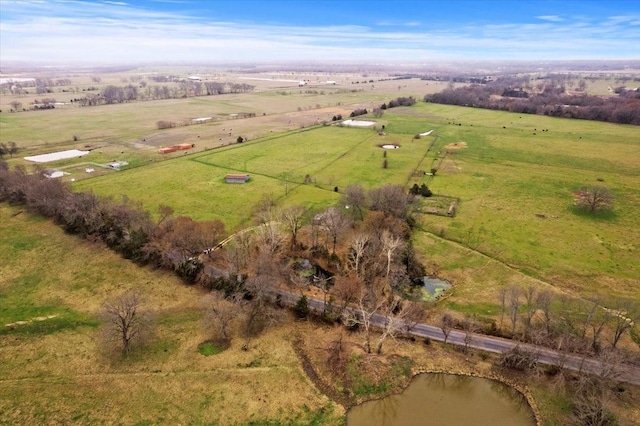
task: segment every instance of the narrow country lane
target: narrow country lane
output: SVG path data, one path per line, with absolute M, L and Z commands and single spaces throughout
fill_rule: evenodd
M 451 344 L 458 345 L 495 353 L 502 353 L 512 349 L 517 346 L 524 351 L 534 355 L 539 363 L 550 365 L 557 365 L 570 370 L 596 374 L 612 367 L 607 362 L 584 356 L 567 354 L 544 347 L 518 342 L 508 339 L 474 333 L 468 333 L 452 329 L 449 333 L 446 342 Z M 407 331 L 412 336 L 431 339 L 444 342 L 445 336 L 440 327 L 424 324 L 417 324 Z M 622 364 L 616 367 L 616 379 L 622 382 L 640 386 L 640 368 L 626 364 Z M 296 294 L 280 289 L 272 289 L 271 293 L 279 297 L 283 304 L 294 306 L 300 296 Z M 320 299 L 308 298 L 309 308 L 316 312 L 324 312 L 325 303 Z M 372 317 L 372 323 L 375 327 L 383 328 L 387 320 L 385 316 L 375 313 Z M 354 311 L 358 311 L 351 308 L 346 308 Z

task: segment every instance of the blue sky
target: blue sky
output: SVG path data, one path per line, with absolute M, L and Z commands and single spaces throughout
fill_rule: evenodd
M 533 0 L 403 1 L 328 1 L 205 1 L 173 0 L 100 1 L 60 0 L 34 1 L 0 0 L 0 66 L 14 61 L 50 64 L 200 63 L 205 64 L 245 62 L 252 63 L 292 61 L 397 63 L 442 60 L 558 60 L 584 59 L 640 59 L 640 0 L 558 1 Z

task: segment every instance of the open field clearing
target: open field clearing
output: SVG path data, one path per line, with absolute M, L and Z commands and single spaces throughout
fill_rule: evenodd
M 214 123 L 205 124 L 206 128 L 181 128 L 184 138 L 195 138 L 199 135 L 206 140 L 217 141 L 233 128 L 233 138 L 224 142 L 235 141 L 238 135 L 253 137 L 263 136 L 271 131 L 277 132 L 314 124 L 340 113 L 346 116 L 355 106 L 371 108 L 399 95 L 413 94 L 418 97 L 441 90 L 447 86 L 444 82 L 427 82 L 417 79 L 383 81 L 372 84 L 350 84 L 361 79 L 357 75 L 337 85 L 320 85 L 312 83 L 308 86 L 300 87 L 295 83 L 273 87 L 260 80 L 237 80 L 243 76 L 211 76 L 218 81 L 249 81 L 256 86 L 255 92 L 174 99 L 137 101 L 129 103 L 84 107 L 70 103 L 71 99 L 83 97 L 88 93 L 81 90 L 92 86 L 96 88 L 95 93 L 109 84 L 120 86 L 131 83 L 119 81 L 128 79 L 131 75 L 103 77 L 100 83 L 90 83 L 83 80 L 83 84 L 59 87 L 52 93 L 42 95 L 30 94 L 14 96 L 7 92 L 0 93 L 0 124 L 2 142 L 13 141 L 22 149 L 42 145 L 75 147 L 79 144 L 113 143 L 130 144 L 157 134 L 157 122 L 161 120 L 182 124 L 199 117 L 213 117 Z M 55 109 L 14 113 L 8 113 L 11 101 L 17 101 L 27 109 L 35 99 L 54 98 L 61 104 Z M 265 125 L 244 127 L 243 122 L 235 121 L 234 114 L 253 113 L 256 118 L 265 116 Z M 178 133 L 170 144 L 189 141 L 180 139 L 182 133 Z M 292 112 L 291 117 L 280 117 L 274 121 L 273 116 Z M 179 83 L 167 83 L 167 87 L 177 87 Z M 74 90 L 74 92 L 60 92 L 63 90 Z M 73 136 L 78 139 L 74 145 Z M 299 78 L 312 78 L 306 75 Z M 377 78 L 389 78 L 381 75 Z
M 390 135 L 382 137 L 372 130 L 326 126 L 235 145 L 204 153 L 151 164 L 147 166 L 91 179 L 75 183 L 78 190 L 91 189 L 102 195 L 118 196 L 124 194 L 135 200 L 141 200 L 148 209 L 154 211 L 159 204 L 168 203 L 176 209 L 176 214 L 189 215 L 197 219 L 222 219 L 230 231 L 250 220 L 251 209 L 265 194 L 286 204 L 299 203 L 309 206 L 327 207 L 335 202 L 338 196 L 334 191 L 335 187 L 343 188 L 352 183 L 360 183 L 367 187 L 373 187 L 385 183 L 405 184 L 411 171 L 428 149 L 430 139 L 426 138 L 413 142 L 408 138 L 401 138 Z M 224 182 L 225 173 L 249 173 L 252 179 L 244 185 L 229 185 Z M 388 142 L 397 143 L 407 143 L 387 156 L 389 168 L 382 170 L 383 150 L 377 145 Z M 304 184 L 308 174 L 309 182 Z
M 604 294 L 616 293 L 640 300 L 640 272 L 635 261 L 640 240 L 636 215 L 630 213 L 640 206 L 640 168 L 635 159 L 640 157 L 639 131 L 636 127 L 567 120 L 421 104 L 417 109 L 432 114 L 436 112 L 452 123 L 463 124 L 438 127 L 439 147 L 456 142 L 466 142 L 466 147 L 449 151 L 430 187 L 436 193 L 461 198 L 458 215 L 453 219 L 424 215 L 424 224 L 429 231 L 491 255 L 533 276 L 541 277 L 559 287 L 580 294 Z M 599 179 L 616 194 L 615 209 L 612 214 L 594 218 L 576 213 L 572 205 L 572 192 L 582 185 L 597 184 Z
M 316 202 L 326 206 L 338 197 L 333 192 L 308 186 L 303 188 L 287 187 L 286 181 L 252 172 L 250 182 L 241 185 L 225 183 L 224 176 L 234 170 L 205 164 L 185 158 L 156 163 L 142 168 L 116 173 L 77 183 L 78 190 L 92 190 L 99 194 L 117 198 L 124 194 L 132 199 L 142 201 L 143 206 L 154 213 L 160 204 L 167 204 L 174 208 L 177 215 L 187 215 L 199 220 L 222 219 L 225 223 L 228 231 L 232 231 L 243 225 L 247 225 L 251 218 L 251 208 L 265 195 L 278 199 L 285 196 L 286 191 L 291 196 L 312 203 Z M 297 195 L 301 191 L 305 196 Z
M 145 166 L 75 183 L 78 189 L 92 189 L 99 194 L 117 196 L 123 193 L 154 211 L 160 203 L 170 203 L 178 214 L 187 214 L 199 219 L 222 218 L 230 232 L 249 223 L 251 209 L 266 193 L 284 205 L 299 203 L 318 208 L 330 205 L 338 198 L 333 190 L 357 182 L 368 188 L 387 183 L 409 185 L 427 182 L 434 193 L 461 200 L 456 218 L 419 214 L 421 227 L 426 231 L 486 254 L 533 277 L 541 279 L 575 295 L 615 295 L 640 299 L 639 272 L 636 262 L 640 233 L 635 212 L 640 204 L 640 170 L 635 159 L 640 158 L 637 127 L 419 103 L 413 107 L 390 110 L 376 122 L 386 127 L 383 137 L 370 129 L 344 128 L 330 126 L 304 129 Z M 574 210 L 572 193 L 581 186 L 599 183 L 609 187 L 615 196 L 615 209 L 612 213 L 593 218 Z M 249 173 L 253 178 L 245 185 L 227 185 L 223 180 L 225 173 Z M 488 295 L 498 286 L 508 284 L 510 280 L 503 278 L 482 294 Z M 397 144 L 400 149 L 384 150 L 379 147 L 384 144 Z M 435 177 L 423 175 L 433 167 L 439 169 Z M 420 211 L 429 210 L 429 199 L 424 199 Z M 388 167 L 382 169 L 383 155 L 386 151 Z M 414 139 L 415 134 L 435 131 L 419 139 Z M 422 257 L 428 262 L 431 256 L 427 250 Z M 462 289 L 466 283 L 455 282 Z
M 242 351 L 242 339 L 232 342 L 231 348 L 215 356 L 205 357 L 198 353 L 197 346 L 210 336 L 203 322 L 202 290 L 185 286 L 173 275 L 141 268 L 120 258 L 109 250 L 67 235 L 51 223 L 20 214 L 14 209 L 2 206 L 0 210 L 1 247 L 3 255 L 0 280 L 0 424 L 39 424 L 55 422 L 85 424 L 194 423 L 245 424 L 251 421 L 288 421 L 307 424 L 314 420 L 327 424 L 340 424 L 341 409 L 322 395 L 304 375 L 292 346 L 293 337 L 287 328 L 277 327 L 255 340 L 250 351 Z M 129 358 L 122 360 L 108 351 L 103 343 L 97 315 L 103 302 L 126 290 L 138 290 L 144 295 L 146 308 L 152 311 L 155 325 L 148 344 L 133 351 Z

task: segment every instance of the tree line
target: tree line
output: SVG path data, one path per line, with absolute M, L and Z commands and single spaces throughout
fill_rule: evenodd
M 244 93 L 254 90 L 255 86 L 244 83 L 220 82 L 208 82 L 181 80 L 177 84 L 169 85 L 147 85 L 146 80 L 136 84 L 127 84 L 123 86 L 108 85 L 98 93 L 87 93 L 83 96 L 71 99 L 71 102 L 82 106 L 91 106 L 149 100 L 177 99 L 189 97 Z M 34 101 L 34 109 L 53 108 L 54 99 L 47 103 L 43 102 L 41 106 L 38 101 Z M 37 94 L 53 93 L 52 89 L 47 86 L 36 86 Z M 27 94 L 25 90 L 19 85 L 11 88 L 12 94 Z M 18 111 L 21 103 L 14 101 L 17 105 L 13 105 L 14 111 Z M 92 87 L 86 90 L 95 92 L 98 88 Z
M 167 206 L 160 206 L 155 221 L 149 212 L 143 209 L 142 205 L 125 197 L 119 200 L 97 196 L 90 192 L 74 192 L 66 182 L 45 177 L 43 169 L 36 169 L 36 173 L 29 173 L 22 165 L 9 170 L 5 161 L 0 161 L 0 201 L 24 207 L 30 212 L 50 218 L 67 232 L 94 241 L 101 241 L 124 257 L 143 265 L 147 264 L 173 269 L 188 282 L 194 282 L 203 266 L 194 260 L 205 248 L 212 247 L 225 236 L 224 224 L 220 221 L 197 222 L 186 216 L 173 217 L 173 210 Z
M 118 86 L 110 85 L 105 87 L 100 94 L 88 94 L 81 98 L 74 99 L 73 102 L 83 105 L 90 106 L 105 104 L 114 104 L 134 101 L 172 99 L 192 97 L 217 95 L 229 93 L 245 93 L 253 90 L 255 86 L 243 83 L 234 83 L 228 82 L 224 83 L 216 82 L 182 81 L 178 85 L 170 86 L 164 85 L 146 86 L 129 84 L 124 86 Z
M 41 168 L 30 174 L 22 165 L 11 169 L 0 159 L 0 201 L 23 206 L 30 212 L 50 218 L 67 232 L 94 241 L 100 241 L 126 258 L 138 263 L 173 270 L 187 283 L 198 283 L 206 288 L 219 290 L 228 295 L 246 292 L 245 285 L 249 277 L 259 277 L 269 283 L 285 282 L 297 289 L 309 285 L 317 285 L 329 299 L 342 306 L 336 318 L 342 318 L 347 305 L 357 303 L 361 312 L 400 312 L 398 305 L 410 305 L 401 295 L 407 296 L 418 290 L 415 279 L 425 275 L 425 268 L 417 259 L 410 240 L 414 220 L 410 211 L 414 197 L 424 195 L 421 191 L 408 191 L 401 185 L 386 185 L 366 190 L 360 184 L 351 184 L 344 189 L 336 206 L 320 211 L 310 211 L 299 205 L 280 210 L 269 197 L 259 200 L 254 209 L 255 226 L 251 233 L 239 235 L 223 248 L 218 245 L 227 235 L 224 225 L 220 220 L 196 221 L 187 216 L 175 216 L 172 207 L 161 205 L 154 217 L 138 203 L 125 197 L 119 200 L 97 196 L 90 192 L 74 192 L 63 180 L 46 178 Z M 610 297 L 585 302 L 567 298 L 559 307 L 553 294 L 515 285 L 500 290 L 501 311 L 499 323 L 477 317 L 457 317 L 451 313 L 440 320 L 444 330 L 450 328 L 473 329 L 573 352 L 596 353 L 603 347 L 603 335 L 609 339 L 609 347 L 616 348 L 622 336 L 631 331 L 640 314 L 640 307 L 624 299 Z M 324 279 L 301 274 L 293 259 L 307 258 L 323 268 Z M 367 319 L 360 314 L 347 322 L 368 328 Z
M 538 83 L 535 87 L 528 82 L 511 78 L 500 78 L 483 84 L 473 84 L 468 86 L 456 88 L 451 85 L 442 92 L 425 95 L 423 101 L 436 103 L 476 107 L 522 113 L 544 115 L 558 117 L 602 121 L 623 124 L 631 124 L 640 125 L 640 91 L 625 91 L 616 96 L 605 97 L 590 95 L 585 93 L 571 94 L 566 93 L 566 87 L 560 80 L 552 80 Z
M 22 165 L 10 170 L 6 162 L 0 160 L 0 201 L 23 207 L 29 212 L 50 218 L 68 233 L 93 241 L 101 242 L 124 257 L 140 264 L 173 270 L 187 283 L 197 283 L 206 289 L 219 290 L 221 297 L 243 307 L 246 313 L 246 338 L 255 335 L 273 315 L 268 290 L 284 283 L 302 296 L 309 285 L 319 288 L 325 296 L 327 317 L 364 330 L 368 351 L 381 352 L 384 340 L 400 332 L 400 319 L 423 312 L 398 294 L 410 290 L 411 277 L 424 275 L 424 270 L 416 258 L 410 242 L 409 196 L 402 186 L 387 185 L 365 191 L 360 185 L 352 185 L 345 189 L 340 202 L 344 208 L 333 207 L 319 212 L 312 212 L 299 205 L 279 210 L 269 198 L 257 202 L 254 214 L 256 222 L 253 232 L 239 235 L 224 249 L 218 245 L 227 235 L 222 221 L 195 221 L 186 216 L 174 216 L 170 206 L 160 206 L 154 219 L 139 203 L 123 197 L 119 200 L 97 196 L 90 192 L 75 192 L 63 181 L 45 177 L 41 168 L 30 174 Z M 134 295 L 111 302 L 107 309 L 112 323 L 114 315 L 131 316 L 129 309 L 139 309 L 140 297 Z M 374 313 L 382 313 L 398 320 L 389 322 L 384 333 L 372 344 L 373 333 L 370 318 Z M 325 273 L 304 273 L 295 259 L 310 258 L 314 266 Z M 127 353 L 132 338 L 127 330 L 118 329 L 115 334 Z M 361 309 L 357 313 L 346 311 L 347 306 L 354 303 Z M 121 318 L 113 323 L 123 324 Z

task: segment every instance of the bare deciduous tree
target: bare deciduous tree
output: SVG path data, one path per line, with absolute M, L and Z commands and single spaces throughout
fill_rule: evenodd
M 328 367 L 339 377 L 345 378 L 346 376 L 348 356 L 346 348 L 346 343 L 344 340 L 344 335 L 340 332 L 336 337 L 336 339 L 331 342 L 327 350 L 328 351 L 327 362 Z
M 385 277 L 388 277 L 390 272 L 394 253 L 404 245 L 403 241 L 399 237 L 392 235 L 388 230 L 383 230 L 381 237 L 382 248 L 385 254 L 386 258 L 386 272 Z
M 551 314 L 550 310 L 553 297 L 551 292 L 547 290 L 543 290 L 537 295 L 536 302 L 537 307 L 542 311 L 544 318 L 544 323 L 547 335 L 551 334 Z
M 365 346 L 366 353 L 371 353 L 372 349 L 371 344 L 371 334 L 373 326 L 373 318 L 383 307 L 386 301 L 381 292 L 373 288 L 367 289 L 363 287 L 360 292 L 356 301 L 357 309 L 345 310 L 343 316 L 343 323 L 348 326 L 353 326 L 358 325 L 364 334 Z
M 614 309 L 609 309 L 608 312 L 612 318 L 614 326 L 614 333 L 612 343 L 612 347 L 616 347 L 623 334 L 632 328 L 640 317 L 640 305 L 638 302 L 629 300 L 618 300 L 613 302 L 615 307 Z
M 518 316 L 519 309 L 521 304 L 520 297 L 522 290 L 519 286 L 511 286 L 508 290 L 508 294 L 507 294 L 509 306 L 509 314 L 512 325 L 512 332 L 515 333 Z
M 584 209 L 591 213 L 595 214 L 601 211 L 611 210 L 613 207 L 613 196 L 607 187 L 594 185 L 592 186 L 586 186 L 579 189 L 574 195 L 574 199 L 575 205 L 579 208 Z
M 344 189 L 341 200 L 341 204 L 348 206 L 349 210 L 357 214 L 360 220 L 363 220 L 364 216 L 363 214 L 363 210 L 366 206 L 366 194 L 364 188 L 359 184 L 350 184 Z
M 335 253 L 338 238 L 346 229 L 350 224 L 350 220 L 339 210 L 335 208 L 328 208 L 321 216 L 321 223 L 331 240 L 332 244 L 332 253 Z
M 369 234 L 363 233 L 356 233 L 352 238 L 349 251 L 347 255 L 347 263 L 349 267 L 354 273 L 356 277 L 361 277 L 361 270 L 363 267 L 363 259 L 365 255 L 367 244 L 369 244 L 371 238 Z
M 525 291 L 525 305 L 526 309 L 525 314 L 525 336 L 529 336 L 531 330 L 532 322 L 534 316 L 537 310 L 536 297 L 536 290 L 534 286 L 529 286 Z
M 279 251 L 282 247 L 285 237 L 282 231 L 280 223 L 275 220 L 269 220 L 264 222 L 256 228 L 256 241 L 259 246 L 261 251 L 267 255 L 272 256 Z
M 406 217 L 408 210 L 408 197 L 404 187 L 400 185 L 393 185 L 387 184 L 369 191 L 369 196 L 371 203 L 370 208 L 373 210 L 377 210 L 382 212 L 387 216 L 391 215 L 392 216 L 403 219 Z
M 295 249 L 298 245 L 297 237 L 298 233 L 303 224 L 303 221 L 305 210 L 303 206 L 298 205 L 287 208 L 283 211 L 281 215 L 281 219 L 285 227 L 288 231 L 291 237 L 290 245 L 292 249 Z
M 334 276 L 335 283 L 331 289 L 331 293 L 335 298 L 341 302 L 339 306 L 338 313 L 341 317 L 345 312 L 347 306 L 356 301 L 363 285 L 361 280 L 356 277 Z
M 214 338 L 228 343 L 231 339 L 231 331 L 232 323 L 237 319 L 238 307 L 237 305 L 230 301 L 225 299 L 220 293 L 214 291 L 210 293 L 205 297 L 206 321 L 208 326 L 214 328 Z
M 501 303 L 501 311 L 500 324 L 500 328 L 502 328 L 505 314 L 507 306 L 507 297 L 508 291 L 507 287 L 500 287 L 498 291 L 499 298 Z
M 236 235 L 231 242 L 224 246 L 224 256 L 226 261 L 229 266 L 231 275 L 235 275 L 237 277 L 246 270 L 249 264 L 249 260 L 252 237 L 249 232 L 241 232 Z
M 404 301 L 397 297 L 392 296 L 386 303 L 382 305 L 380 312 L 385 318 L 384 324 L 378 338 L 376 349 L 376 354 L 381 354 L 384 342 L 389 338 L 395 339 L 397 335 L 407 331 L 407 321 L 415 317 L 418 306 L 409 301 Z
M 477 317 L 474 313 L 473 315 L 467 316 L 463 324 L 463 329 L 465 334 L 464 341 L 465 344 L 464 349 L 465 353 L 468 349 L 473 339 L 474 334 L 477 333 L 480 328 Z
M 119 342 L 123 353 L 127 354 L 130 352 L 132 344 L 143 337 L 143 333 L 147 330 L 149 325 L 148 316 L 141 312 L 142 298 L 138 293 L 132 292 L 128 292 L 116 298 L 103 304 L 103 312 L 106 336 L 109 341 Z
M 245 342 L 243 346 L 243 350 L 248 350 L 250 345 L 251 338 L 255 336 L 267 328 L 275 324 L 279 321 L 279 316 L 277 311 L 270 306 L 268 291 L 274 284 L 274 278 L 266 275 L 258 275 L 248 279 L 245 285 L 247 296 L 243 301 L 245 314 L 244 329 Z
M 163 231 L 161 235 L 161 239 L 165 243 L 159 243 L 160 246 L 164 246 L 167 251 L 163 253 L 165 257 L 178 256 L 172 263 L 179 263 L 183 262 L 187 259 L 198 256 L 206 250 L 212 248 L 223 238 L 224 232 L 224 224 L 218 220 L 203 222 L 196 222 L 192 218 L 185 216 L 180 216 L 171 220 L 166 220 L 163 225 Z
M 449 313 L 445 313 L 440 316 L 438 321 L 438 325 L 442 332 L 444 336 L 444 343 L 447 343 L 448 338 L 454 323 L 453 317 Z

